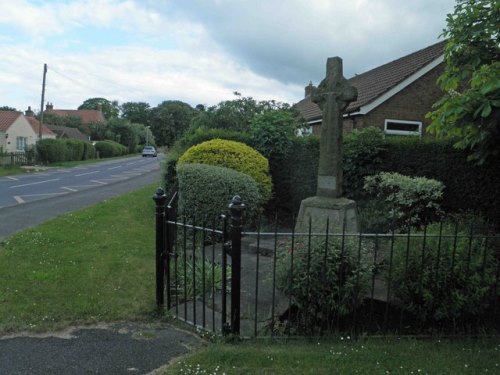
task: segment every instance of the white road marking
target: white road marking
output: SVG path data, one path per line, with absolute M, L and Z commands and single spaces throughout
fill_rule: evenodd
M 137 163 L 137 161 L 132 162 L 126 163 L 126 165 L 132 165 Z
M 101 172 L 99 171 L 91 171 L 93 172 L 89 172 L 81 174 L 75 175 L 75 177 L 77 177 L 93 174 Z
M 12 180 L 16 181 L 20 179 L 14 177 L 8 176 L 6 176 L 6 178 Z
M 68 191 L 76 192 L 79 190 L 68 187 L 61 187 L 61 189 L 70 190 Z
M 107 183 L 105 182 L 100 181 L 96 180 L 92 180 L 89 182 L 99 183 L 97 184 L 107 185 Z
M 50 193 L 32 194 L 23 194 L 23 197 L 30 197 L 47 196 L 60 195 L 69 194 L 66 192 L 59 192 L 55 193 Z
M 70 173 L 71 171 L 72 170 L 64 169 L 60 169 L 55 171 L 65 173 Z
M 49 182 L 61 180 L 58 177 L 57 179 L 53 179 L 49 180 L 41 181 L 25 184 L 8 187 L 11 188 L 16 188 L 26 186 L 35 185 Z
M 120 166 L 117 166 L 113 167 L 107 169 L 110 170 L 116 169 L 122 167 L 121 164 Z
M 34 173 L 34 175 L 39 176 L 50 176 L 50 174 L 48 173 L 44 173 L 38 172 L 40 173 Z
M 13 196 L 13 197 L 16 201 L 16 202 L 20 204 L 25 203 L 25 201 L 19 196 Z

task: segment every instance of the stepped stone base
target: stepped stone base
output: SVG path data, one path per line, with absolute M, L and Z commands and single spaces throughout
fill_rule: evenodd
M 344 226 L 346 233 L 357 233 L 359 229 L 357 217 L 356 202 L 346 198 L 331 198 L 314 196 L 307 198 L 302 201 L 297 219 L 295 230 L 296 233 L 308 233 L 310 224 L 312 233 L 326 233 L 327 218 L 329 218 L 329 224 L 328 233 L 342 233 Z

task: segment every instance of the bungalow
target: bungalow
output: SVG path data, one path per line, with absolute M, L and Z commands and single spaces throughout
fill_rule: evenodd
M 401 135 L 422 135 L 430 121 L 424 116 L 432 109 L 432 105 L 442 97 L 442 92 L 436 83 L 443 70 L 445 40 L 351 78 L 348 81 L 359 90 L 357 100 L 349 104 L 344 113 L 343 127 L 345 131 L 373 126 L 382 129 L 386 134 Z M 316 103 L 311 101 L 311 93 L 315 88 L 311 82 L 305 89 L 305 98 L 295 104 L 297 108 L 311 127 L 313 134 L 320 134 L 319 128 L 322 120 L 322 112 Z
M 106 120 L 102 112 L 101 108 L 91 110 L 87 109 L 78 110 L 62 109 L 54 109 L 53 104 L 51 103 L 47 103 L 46 106 L 45 114 L 50 114 L 55 115 L 61 117 L 69 117 L 76 118 L 80 119 L 84 133 L 90 134 L 90 130 L 89 126 L 93 124 L 105 124 Z
M 0 111 L 0 151 L 7 152 L 23 152 L 27 149 L 35 145 L 40 135 L 40 127 L 32 125 L 25 115 L 21 112 L 15 111 Z M 57 135 L 45 126 L 42 126 L 41 133 L 42 139 L 50 138 L 55 139 Z

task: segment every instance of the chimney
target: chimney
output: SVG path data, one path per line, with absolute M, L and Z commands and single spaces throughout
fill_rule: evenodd
M 310 83 L 305 88 L 305 98 L 309 97 L 311 96 L 313 92 L 316 88 L 312 83 L 312 81 L 310 81 Z
M 25 112 L 25 116 L 30 117 L 34 117 L 34 113 L 29 105 L 28 108 Z
M 46 106 L 46 111 L 48 111 L 53 110 L 53 104 L 51 103 L 47 103 Z

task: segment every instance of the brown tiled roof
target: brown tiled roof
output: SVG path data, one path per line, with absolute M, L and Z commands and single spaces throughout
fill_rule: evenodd
M 63 117 L 77 117 L 81 119 L 82 124 L 101 123 L 105 123 L 106 121 L 101 111 L 97 110 L 76 110 L 54 109 L 48 109 L 45 113 L 51 113 Z
M 25 117 L 28 121 L 36 134 L 39 134 L 40 124 L 39 120 L 38 120 L 34 117 L 29 116 L 25 116 Z M 42 135 L 55 135 L 55 133 L 49 128 L 44 124 L 42 126 Z
M 58 138 L 65 138 L 76 139 L 85 141 L 89 141 L 89 140 L 88 136 L 83 133 L 79 130 L 78 129 L 64 126 L 51 125 L 47 125 L 50 130 L 57 134 Z
M 8 129 L 22 113 L 17 111 L 0 111 L 0 131 L 7 131 Z
M 358 111 L 362 107 L 372 102 L 391 89 L 442 55 L 446 41 L 442 41 L 435 44 L 383 65 L 361 74 L 352 77 L 348 81 L 358 89 L 358 99 L 354 102 L 350 103 L 345 112 L 350 113 Z M 295 104 L 306 120 L 311 121 L 321 119 L 322 113 L 320 109 L 316 104 L 312 102 L 310 97 L 307 97 Z

